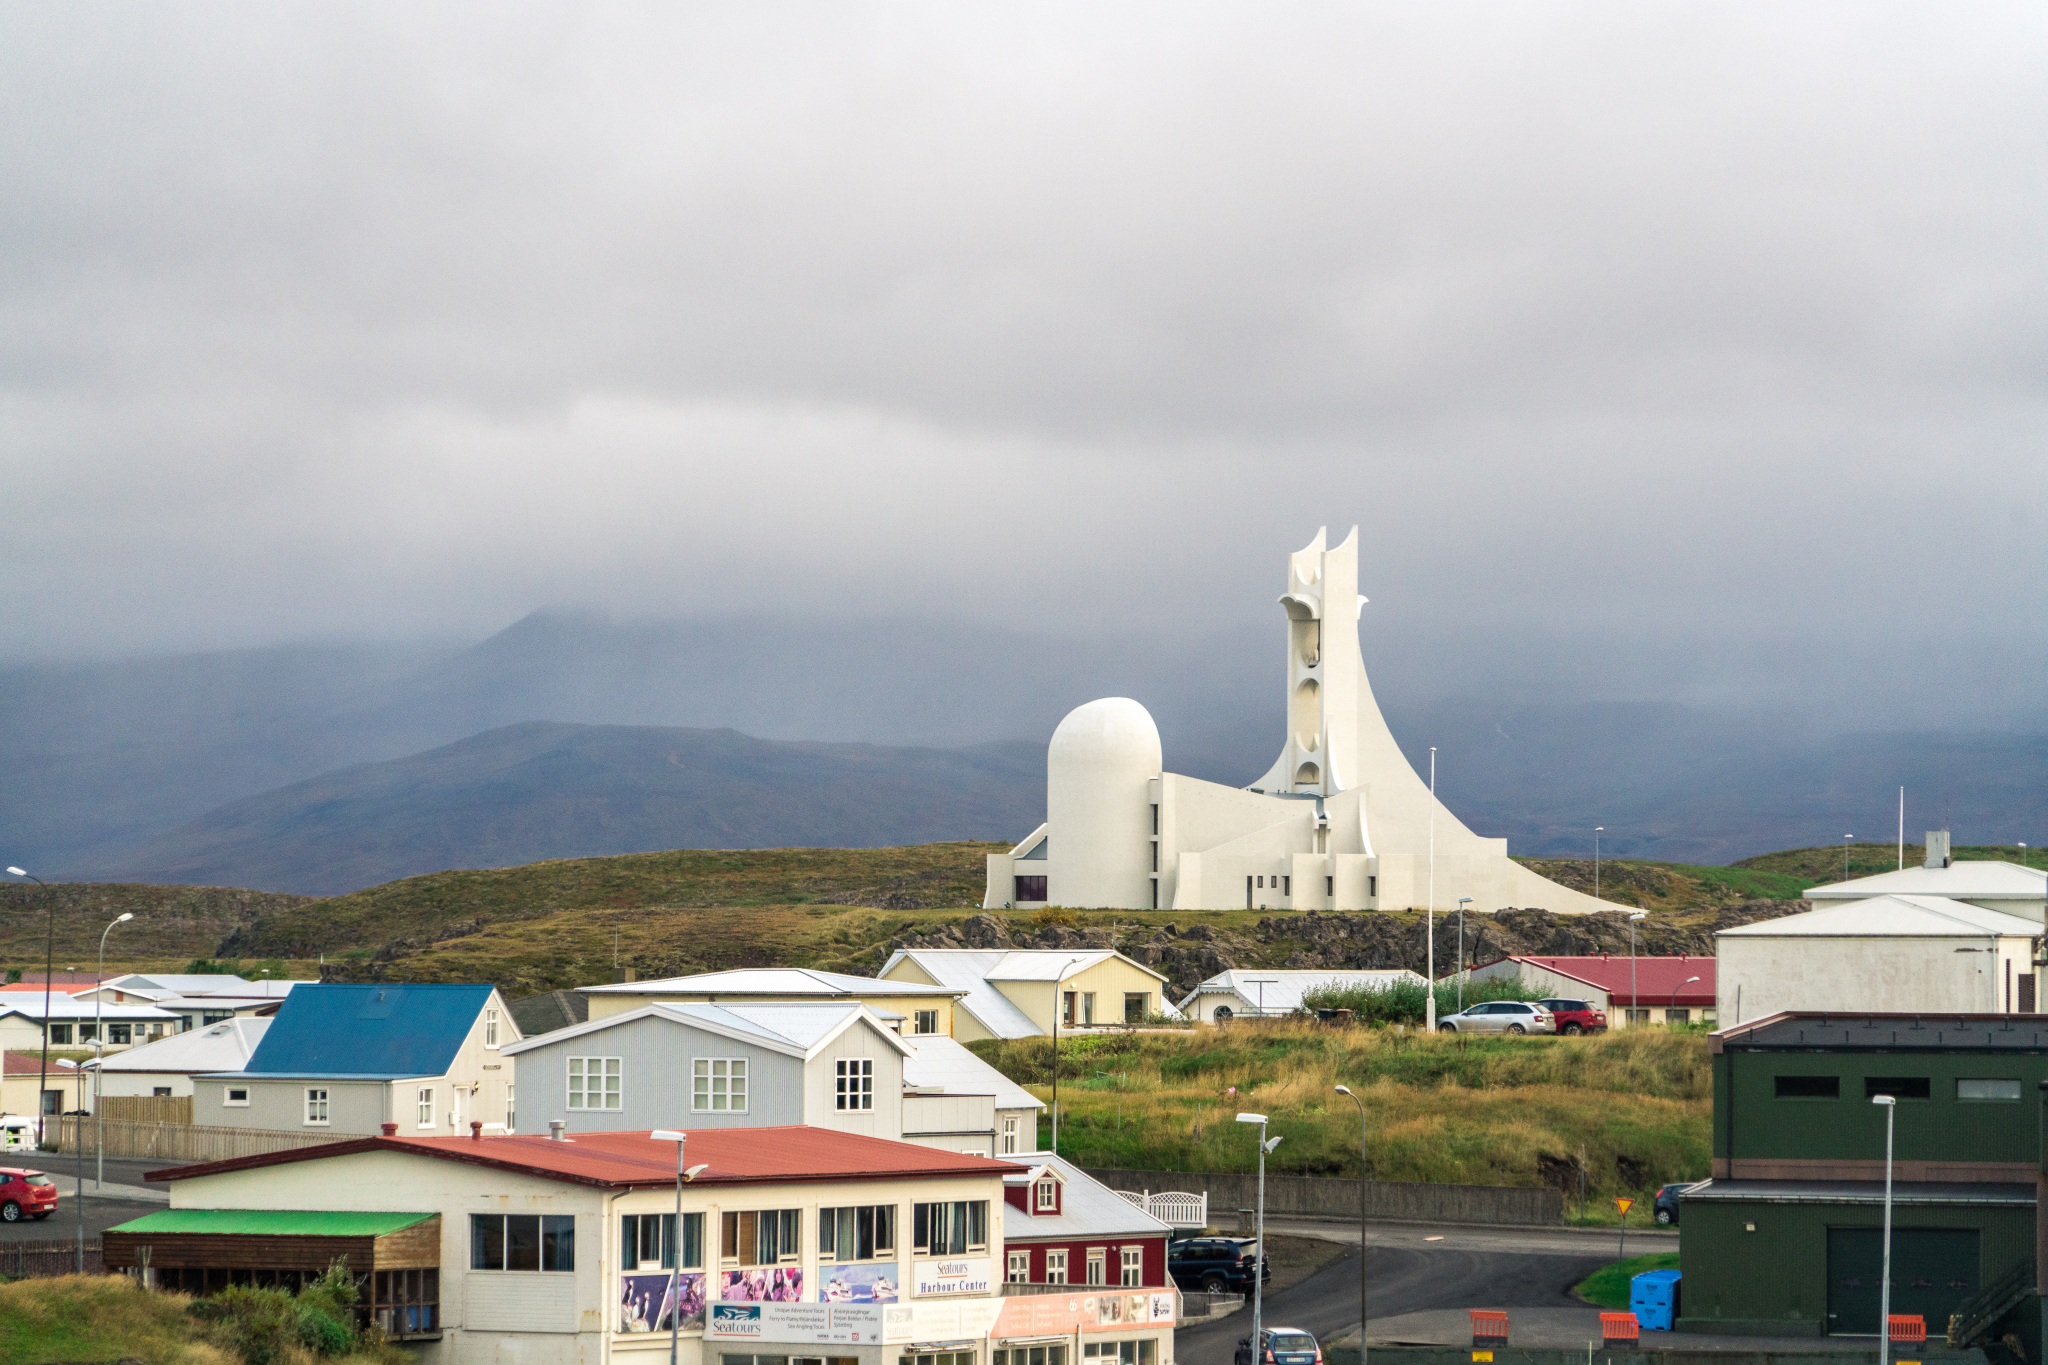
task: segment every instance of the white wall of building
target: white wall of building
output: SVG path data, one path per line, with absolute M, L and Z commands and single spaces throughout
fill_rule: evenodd
M 1717 1015 L 1721 1028 L 1751 1022 L 1782 1011 L 1949 1013 L 2006 1011 L 2006 977 L 2031 972 L 2031 939 L 2019 937 L 1746 938 L 1725 934 L 1718 939 Z

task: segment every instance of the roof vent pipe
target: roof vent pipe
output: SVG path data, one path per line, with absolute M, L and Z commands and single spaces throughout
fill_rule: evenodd
M 396 1137 L 399 1125 L 394 1122 L 383 1122 L 381 1126 L 382 1135 L 386 1137 Z
M 549 1124 L 551 1141 L 566 1141 L 566 1120 L 558 1119 L 550 1119 Z
M 469 1125 L 471 1141 L 481 1141 L 483 1125 L 481 1121 L 471 1121 Z

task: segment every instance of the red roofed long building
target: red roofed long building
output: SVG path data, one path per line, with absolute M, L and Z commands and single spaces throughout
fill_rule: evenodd
M 1471 979 L 1513 979 L 1549 998 L 1587 999 L 1606 1011 L 1612 1025 L 1715 1022 L 1716 959 L 1710 956 L 1527 956 L 1509 956 L 1472 968 Z

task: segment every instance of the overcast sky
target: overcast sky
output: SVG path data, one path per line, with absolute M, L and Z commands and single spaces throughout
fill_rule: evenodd
M 537 606 L 595 607 L 629 616 L 926 614 L 1063 631 L 1268 626 L 1284 560 L 1322 525 L 1363 527 L 1367 629 L 1451 670 L 1541 674 L 1565 688 L 1709 700 L 1828 692 L 1855 709 L 1909 674 L 1926 704 L 2025 713 L 2043 700 L 2048 340 L 2048 11 L 2038 4 L 954 5 L 53 5 L 0 3 L 0 477 L 0 655 L 20 660 L 332 639 L 486 635 Z

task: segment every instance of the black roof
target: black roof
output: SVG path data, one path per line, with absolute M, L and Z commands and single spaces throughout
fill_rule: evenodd
M 1712 1051 L 1842 1051 L 1875 1052 L 1928 1051 L 2013 1053 L 2048 1053 L 2048 1015 L 1787 1012 L 1718 1032 L 1712 1039 Z
M 507 1006 L 522 1036 L 528 1038 L 588 1021 L 588 997 L 574 990 L 555 990 L 509 1002 Z

